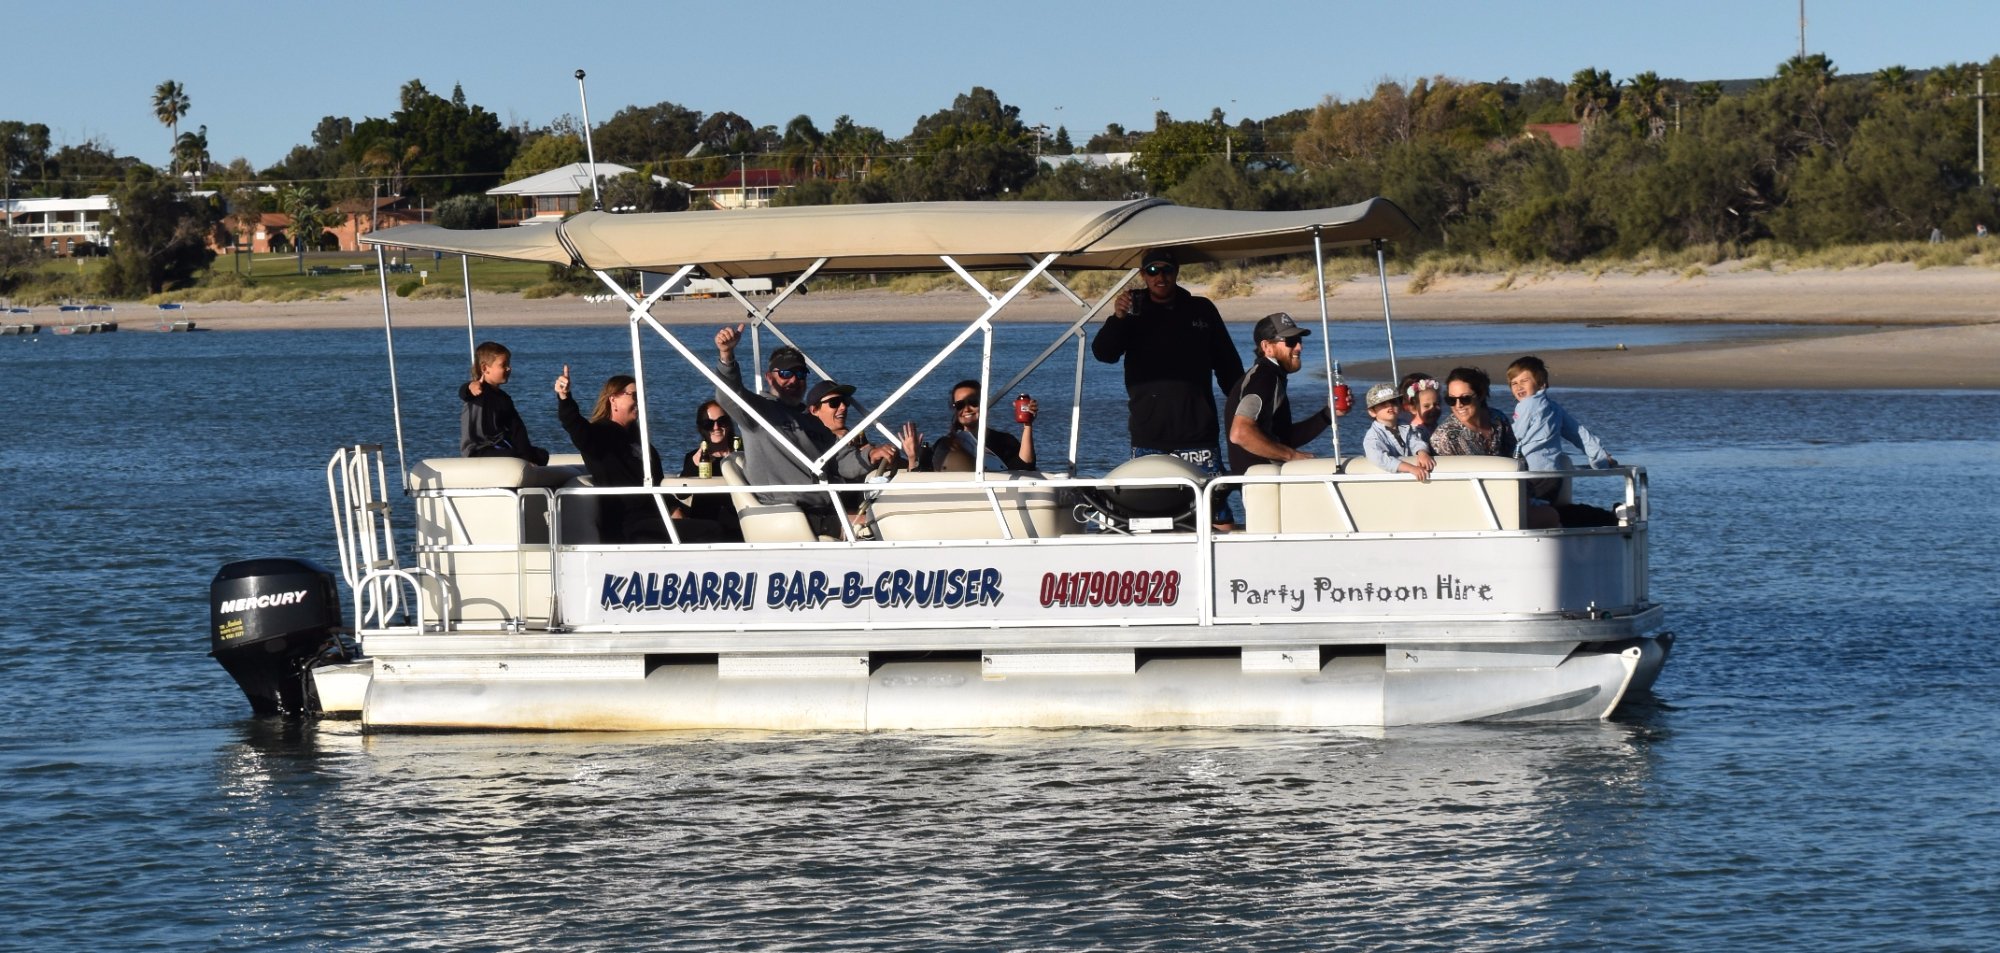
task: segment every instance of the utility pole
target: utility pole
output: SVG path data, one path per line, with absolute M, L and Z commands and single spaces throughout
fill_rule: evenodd
M 1976 163 L 1979 186 L 1984 187 L 1986 183 L 1985 171 L 1984 118 L 1986 95 L 1984 91 L 1984 72 L 1983 67 L 1977 77 L 1976 96 L 1977 134 L 1977 150 Z
M 1802 63 L 1806 56 L 1806 23 L 1805 0 L 1799 0 L 1799 31 L 1800 35 L 1799 56 Z

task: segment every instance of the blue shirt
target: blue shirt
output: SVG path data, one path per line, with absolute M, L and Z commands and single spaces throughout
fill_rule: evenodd
M 1588 457 L 1591 468 L 1605 468 L 1610 465 L 1609 458 L 1597 437 L 1568 414 L 1544 389 L 1519 402 L 1514 411 L 1513 428 L 1517 441 L 1517 452 L 1530 471 L 1557 471 L 1574 469 L 1573 463 L 1562 448 L 1565 439 L 1577 447 Z
M 1405 458 L 1409 458 L 1428 450 L 1428 444 L 1408 425 L 1397 425 L 1392 429 L 1378 421 L 1371 425 L 1364 438 L 1363 448 L 1366 459 L 1386 473 L 1395 473 Z

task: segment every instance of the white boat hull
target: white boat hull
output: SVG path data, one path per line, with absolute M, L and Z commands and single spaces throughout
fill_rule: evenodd
M 1597 720 L 1610 717 L 1627 697 L 1651 685 L 1673 641 L 1669 634 L 1606 643 L 1408 644 L 1280 653 L 1313 657 L 1293 667 L 1249 663 L 1268 654 L 1253 650 L 1238 657 L 1138 657 L 1117 672 L 1117 654 L 1094 653 L 1064 661 L 1054 654 L 1029 655 L 1010 672 L 1004 656 L 871 660 L 867 655 L 761 656 L 743 665 L 727 657 L 689 655 L 577 658 L 538 656 L 377 659 L 359 712 L 369 728 L 565 730 L 920 730 L 1019 727 L 1348 727 L 1487 721 L 1536 722 Z

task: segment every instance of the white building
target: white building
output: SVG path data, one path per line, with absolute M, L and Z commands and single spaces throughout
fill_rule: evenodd
M 9 234 L 29 239 L 34 246 L 56 256 L 72 256 L 79 245 L 105 246 L 104 224 L 114 206 L 108 195 L 95 195 L 85 198 L 36 198 L 14 199 L 4 202 L 4 223 Z
M 586 163 L 574 163 L 490 189 L 485 193 L 496 198 L 511 197 L 517 200 L 515 209 L 500 208 L 501 223 L 531 224 L 558 221 L 577 211 L 580 193 L 591 189 L 590 166 Z M 596 167 L 598 177 L 606 181 L 638 170 L 614 163 L 599 163 Z M 669 178 L 655 175 L 653 179 L 663 187 L 680 184 Z

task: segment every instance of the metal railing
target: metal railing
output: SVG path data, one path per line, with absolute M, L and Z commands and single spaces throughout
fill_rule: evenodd
M 354 627 L 357 631 L 387 625 L 388 619 L 402 611 L 398 594 L 393 590 L 372 603 L 378 614 L 372 617 L 362 613 L 368 586 L 381 584 L 376 573 L 399 568 L 395 551 L 390 506 L 386 496 L 386 475 L 380 444 L 359 444 L 337 449 L 327 464 L 326 473 L 337 548 L 342 575 L 354 595 L 356 608 Z
M 1404 474 L 1345 474 L 1225 476 L 1198 482 L 1184 477 L 1108 478 L 1036 478 L 1000 481 L 954 480 L 793 485 L 666 485 L 648 488 L 423 489 L 414 495 L 440 499 L 449 539 L 468 540 L 473 536 L 450 504 L 452 498 L 515 497 L 515 543 L 418 543 L 413 551 L 424 554 L 512 552 L 516 558 L 516 613 L 504 625 L 517 631 L 528 628 L 528 554 L 548 552 L 549 628 L 560 632 L 563 552 L 680 553 L 694 557 L 703 552 L 896 546 L 1013 547 L 1074 543 L 1117 546 L 1120 539 L 1154 544 L 1183 542 L 1199 550 L 1192 558 L 1192 591 L 1199 594 L 1199 625 L 1214 623 L 1214 546 L 1219 537 L 1239 546 L 1263 538 L 1373 538 L 1602 533 L 1605 529 L 1537 529 L 1509 527 L 1494 508 L 1487 484 L 1545 479 L 1553 474 L 1529 471 L 1482 471 L 1433 474 L 1432 484 L 1463 484 L 1478 497 L 1485 525 L 1430 531 L 1364 531 L 1339 490 L 1346 486 L 1415 483 Z M 846 514 L 842 494 L 861 493 L 864 515 L 877 503 L 901 495 L 930 498 L 957 493 L 986 510 L 994 520 L 993 537 L 940 540 L 870 538 L 858 535 L 845 517 L 843 539 L 813 541 L 697 543 L 682 541 L 675 519 L 663 518 L 669 542 L 613 543 L 563 539 L 564 501 L 595 497 L 656 498 L 733 494 L 824 494 L 837 513 Z M 1196 516 L 1191 531 L 1139 533 L 1129 537 L 1087 530 L 1073 522 L 1073 531 L 1056 536 L 1021 538 L 1009 522 L 1010 508 L 1018 515 L 1030 494 L 1054 494 L 1058 520 L 1068 521 L 1079 491 L 1149 488 L 1178 488 L 1189 493 Z M 380 447 L 359 447 L 341 450 L 329 466 L 330 488 L 341 473 L 354 487 L 347 496 L 363 503 L 342 509 L 336 492 L 336 529 L 341 541 L 343 571 L 357 591 L 395 573 L 393 550 L 388 547 L 386 503 L 378 510 L 370 506 L 369 487 L 382 487 Z M 1316 485 L 1326 486 L 1332 508 L 1345 519 L 1346 529 L 1217 534 L 1208 523 L 1215 495 L 1257 485 Z M 1622 480 L 1624 501 L 1615 509 L 1622 529 L 1649 519 L 1646 474 L 1639 467 L 1561 473 L 1569 480 Z M 357 619 L 383 626 L 399 609 L 397 592 L 370 593 L 365 599 L 357 593 Z M 448 575 L 421 568 L 409 571 L 434 577 L 444 602 L 437 631 L 455 631 L 452 583 Z M 548 525 L 547 543 L 532 540 L 529 500 L 541 498 Z M 1524 511 L 1528 504 L 1525 488 L 1517 498 Z M 1643 541 L 1635 558 L 1643 573 Z M 362 522 L 381 536 L 353 528 Z M 410 579 L 420 603 L 423 589 Z

